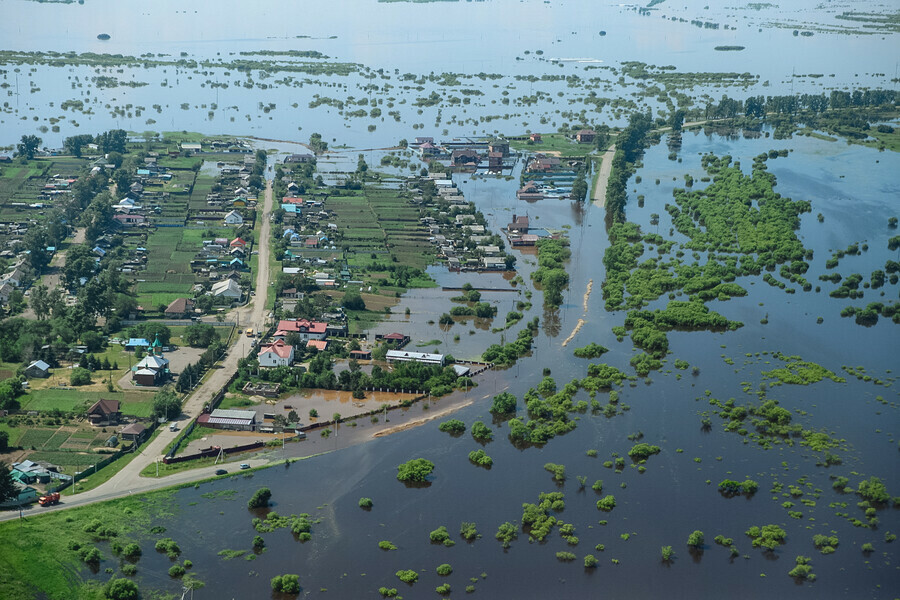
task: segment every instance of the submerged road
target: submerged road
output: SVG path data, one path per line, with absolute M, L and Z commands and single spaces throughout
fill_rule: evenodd
M 258 265 L 254 296 L 252 302 L 231 311 L 228 316 L 238 323 L 238 335 L 226 352 L 225 358 L 218 363 L 207 377 L 184 402 L 179 422 L 187 423 L 199 415 L 204 407 L 223 387 L 237 368 L 238 361 L 248 354 L 255 340 L 241 334 L 241 326 L 262 330 L 266 328 L 267 304 L 271 278 L 269 263 L 271 228 L 270 216 L 273 209 L 272 181 L 267 181 L 262 212 L 258 217 L 261 221 L 258 248 Z M 162 426 L 159 433 L 152 441 L 141 448 L 139 454 L 108 481 L 93 489 L 72 495 L 72 488 L 62 491 L 62 504 L 52 507 L 40 507 L 36 504 L 25 510 L 26 514 L 35 514 L 35 507 L 44 512 L 78 506 L 214 476 L 215 467 L 188 470 L 159 479 L 139 476 L 142 470 L 162 458 L 167 447 L 181 432 L 171 432 L 168 427 Z M 0 512 L 0 521 L 19 517 L 17 512 Z M 266 464 L 268 460 L 255 459 L 246 461 L 254 467 Z

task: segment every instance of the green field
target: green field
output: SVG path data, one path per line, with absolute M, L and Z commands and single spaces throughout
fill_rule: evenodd
M 99 399 L 103 398 L 119 400 L 123 414 L 135 416 L 149 416 L 152 406 L 153 393 L 132 391 L 111 393 L 105 392 L 92 392 L 63 389 L 47 389 L 43 390 L 34 390 L 28 394 L 21 397 L 20 402 L 23 410 L 49 411 L 56 409 L 65 412 L 70 412 L 88 408 Z
M 526 141 L 520 141 L 516 140 L 510 142 L 510 147 L 516 150 L 536 153 L 545 152 L 557 152 L 564 157 L 583 157 L 595 151 L 595 145 L 586 143 L 580 144 L 563 134 L 554 133 L 552 134 L 542 134 L 542 141 L 539 143 L 530 143 Z

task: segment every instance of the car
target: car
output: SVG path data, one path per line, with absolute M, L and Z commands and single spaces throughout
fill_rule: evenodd
M 250 469 L 250 465 L 246 463 L 242 463 L 241 465 L 240 463 L 240 469 L 244 470 L 249 469 Z
M 228 473 L 227 470 L 223 469 L 218 469 L 215 471 L 215 475 L 224 475 Z

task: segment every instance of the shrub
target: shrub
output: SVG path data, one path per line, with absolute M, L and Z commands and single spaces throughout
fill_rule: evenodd
M 388 598 L 392 598 L 398 596 L 398 590 L 395 588 L 380 587 L 378 591 L 383 597 Z
M 116 578 L 110 580 L 104 587 L 104 596 L 109 600 L 137 600 L 140 596 L 138 587 L 133 581 L 122 578 Z
M 481 421 L 475 421 L 471 427 L 471 433 L 474 439 L 478 441 L 491 441 L 493 436 L 492 430 Z
M 669 562 L 672 558 L 674 554 L 673 550 L 671 546 L 662 546 L 661 551 L 662 561 Z
M 277 575 L 271 579 L 271 586 L 273 591 L 290 594 L 298 594 L 300 591 L 299 576 L 294 574 Z
M 248 502 L 248 508 L 251 509 L 267 507 L 272 494 L 268 487 L 257 490 Z
M 425 482 L 429 474 L 431 474 L 434 468 L 434 463 L 423 458 L 418 458 L 399 465 L 398 470 L 397 479 L 404 482 Z
M 572 561 L 576 559 L 576 555 L 574 553 L 562 551 L 556 553 L 556 557 L 558 560 L 567 562 Z
M 602 511 L 607 512 L 611 511 L 616 505 L 616 501 L 614 495 L 608 495 L 598 501 L 597 502 L 597 508 Z
M 70 382 L 72 386 L 91 385 L 91 374 L 88 369 L 80 367 L 76 367 L 71 371 L 70 378 Z
M 480 537 L 480 535 L 477 531 L 476 524 L 473 522 L 462 522 L 460 529 L 460 534 L 465 540 L 471 541 Z
M 155 547 L 156 551 L 166 553 L 168 557 L 174 559 L 182 552 L 176 542 L 170 538 L 162 538 L 156 542 Z
M 508 392 L 503 392 L 493 398 L 493 400 L 490 412 L 494 414 L 507 414 L 516 412 L 517 401 L 516 397 L 512 394 Z
M 439 565 L 436 569 L 437 574 L 442 576 L 446 576 L 450 575 L 453 571 L 451 564 L 444 563 L 444 564 Z
M 444 422 L 439 425 L 439 430 L 442 432 L 447 432 L 453 434 L 460 434 L 464 433 L 466 428 L 465 423 L 460 420 L 456 419 L 451 419 Z
M 265 542 L 263 538 L 258 535 L 253 538 L 252 544 L 253 548 L 257 549 L 261 549 L 265 547 Z
M 492 466 L 493 460 L 481 449 L 474 451 L 470 452 L 468 456 L 469 460 L 479 466 L 488 467 Z
M 654 454 L 658 454 L 661 450 L 658 446 L 654 446 L 644 443 L 638 443 L 629 450 L 628 454 L 632 459 L 639 460 L 645 460 Z
M 704 536 L 703 532 L 699 530 L 696 530 L 690 534 L 686 545 L 696 548 L 702 548 L 704 541 Z
M 142 552 L 140 546 L 135 543 L 131 543 L 124 546 L 122 551 L 122 555 L 128 558 L 133 558 L 141 556 Z
M 406 583 L 411 584 L 415 583 L 418 579 L 418 574 L 413 570 L 400 570 L 396 572 L 396 576 L 402 581 Z
M 369 498 L 364 497 L 359 500 L 358 504 L 360 508 L 366 509 L 370 509 L 373 505 L 373 501 Z
M 381 540 L 383 541 L 379 541 L 378 546 L 383 550 L 395 550 L 398 548 L 392 542 L 385 540 Z
M 123 564 L 120 570 L 123 574 L 128 576 L 132 576 L 136 574 L 137 570 L 136 566 L 132 564 Z
M 176 564 L 171 566 L 168 571 L 169 577 L 177 578 L 182 577 L 185 573 L 185 567 Z
M 449 583 L 445 583 L 441 585 L 436 587 L 435 590 L 438 594 L 445 595 L 449 594 L 451 590 L 451 587 Z
M 446 546 L 450 546 L 455 543 L 450 539 L 450 535 L 446 527 L 442 525 L 435 530 L 431 531 L 429 535 L 431 542 L 436 543 L 441 543 Z
M 592 554 L 589 554 L 584 557 L 584 568 L 592 568 L 596 567 L 598 563 L 598 559 Z

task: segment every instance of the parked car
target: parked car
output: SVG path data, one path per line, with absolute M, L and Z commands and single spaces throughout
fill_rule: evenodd
M 224 475 L 228 473 L 227 470 L 223 469 L 218 469 L 215 471 L 215 475 Z
M 244 470 L 249 469 L 250 469 L 250 465 L 246 463 L 242 463 L 241 465 L 240 463 L 240 469 Z

